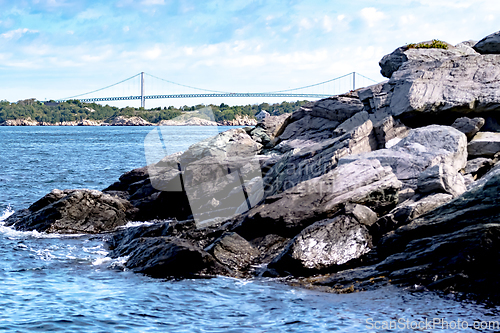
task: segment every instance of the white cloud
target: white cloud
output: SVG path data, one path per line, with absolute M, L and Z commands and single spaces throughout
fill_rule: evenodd
M 327 15 L 325 15 L 323 19 L 323 27 L 326 32 L 331 32 L 333 29 L 333 20 Z
M 144 52 L 144 57 L 148 59 L 152 60 L 156 59 L 160 57 L 162 53 L 162 51 L 159 45 L 155 45 L 154 48 L 148 50 Z
M 38 33 L 38 31 L 36 30 L 31 30 L 27 28 L 20 28 L 18 29 L 9 31 L 0 35 L 2 37 L 8 40 L 15 40 L 20 38 L 24 35 L 30 33 Z
M 299 23 L 300 28 L 303 29 L 308 30 L 312 28 L 312 24 L 307 18 L 303 18 Z
M 363 8 L 360 13 L 363 18 L 367 23 L 369 27 L 373 27 L 377 25 L 378 23 L 386 18 L 386 15 L 382 12 L 373 7 L 366 7 L 368 8 Z

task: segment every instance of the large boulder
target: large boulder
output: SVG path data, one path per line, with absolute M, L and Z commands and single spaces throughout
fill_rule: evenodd
M 319 221 L 304 229 L 292 240 L 281 254 L 267 266 L 270 268 L 286 274 L 301 275 L 310 275 L 345 263 L 352 259 L 358 258 L 369 251 L 371 247 L 371 237 L 368 229 L 351 216 L 345 215 L 341 215 L 336 217 Z
M 473 138 L 474 136 L 481 128 L 485 123 L 484 119 L 480 117 L 478 117 L 471 119 L 467 117 L 460 117 L 462 118 L 457 118 L 453 124 L 451 126 L 457 129 L 465 134 L 469 140 Z
M 289 119 L 291 116 L 291 114 L 287 113 L 279 116 L 270 116 L 263 119 L 248 133 L 255 141 L 264 145 L 270 144 L 274 139 L 282 133 L 284 129 L 288 124 Z
M 398 70 L 405 62 L 426 62 L 445 59 L 470 54 L 470 51 L 462 48 L 458 48 L 448 44 L 448 49 L 438 48 L 411 48 L 407 46 L 403 46 L 398 48 L 391 53 L 385 56 L 380 60 L 379 64 L 381 68 L 381 74 L 387 78 L 391 78 L 392 74 Z M 432 43 L 430 41 L 422 43 Z
M 466 166 L 467 156 L 467 140 L 464 134 L 453 128 L 448 126 L 433 125 L 412 130 L 407 136 L 394 146 L 388 149 L 382 149 L 367 153 L 356 155 L 352 155 L 344 157 L 339 160 L 339 165 L 345 165 L 361 159 L 376 159 L 384 166 L 390 166 L 398 179 L 404 183 L 404 187 L 416 188 L 418 178 L 421 172 L 429 167 L 440 163 L 449 165 L 454 171 L 458 171 Z
M 435 193 L 439 192 L 444 193 L 448 193 L 455 197 L 466 191 L 466 187 L 462 175 L 452 168 L 452 167 L 445 164 L 439 164 L 428 168 L 419 175 L 417 183 L 417 188 L 420 193 Z
M 277 274 L 310 275 L 322 271 L 333 269 L 365 254 L 372 248 L 372 239 L 368 228 L 376 222 L 378 215 L 366 206 L 355 204 L 347 204 L 336 216 L 316 222 L 303 230 L 289 242 L 286 248 L 267 266 Z
M 135 239 L 129 244 L 130 250 L 125 267 L 135 272 L 146 274 L 154 277 L 167 278 L 178 278 L 195 277 L 225 273 L 226 269 L 218 263 L 211 255 L 188 240 L 169 237 L 148 237 Z
M 317 140 L 314 138 L 307 138 L 284 141 L 275 148 L 278 149 L 287 145 L 293 145 L 293 149 L 285 148 L 288 152 L 280 156 L 272 158 L 263 165 L 264 169 L 268 169 L 264 177 L 263 182 L 265 186 L 265 196 L 273 195 L 293 187 L 302 182 L 322 175 L 330 171 L 336 166 L 339 159 L 344 156 L 372 151 L 378 146 L 373 128 L 372 122 L 368 120 L 362 124 L 354 128 L 348 132 L 337 137 L 323 140 Z
M 35 230 L 41 232 L 70 234 L 81 233 L 98 233 L 106 231 L 111 231 L 126 224 L 133 216 L 137 211 L 127 200 L 119 198 L 94 190 L 66 190 L 62 191 L 56 189 L 36 202 L 21 214 L 15 214 L 5 221 L 7 226 L 11 226 L 18 230 L 27 231 L 31 231 Z
M 500 54 L 500 31 L 499 31 L 489 35 L 482 39 L 477 43 L 473 46 L 473 49 L 478 52 L 482 54 Z
M 378 160 L 359 160 L 347 165 L 343 165 L 319 177 L 304 182 L 275 196 L 268 197 L 263 205 L 256 207 L 250 211 L 244 220 L 234 230 L 246 239 L 250 239 L 268 234 L 275 234 L 285 237 L 292 237 L 306 227 L 317 221 L 331 218 L 345 203 L 355 203 L 364 205 L 377 212 L 385 212 L 394 207 L 398 199 L 398 192 L 401 185 L 389 167 L 383 168 Z
M 486 119 L 490 117 L 499 120 L 495 112 L 500 106 L 500 96 L 498 92 L 500 88 L 500 55 L 468 55 L 443 58 L 431 61 L 409 61 L 402 64 L 397 71 L 393 73 L 389 81 L 374 85 L 361 90 L 358 93 L 366 111 L 370 113 L 377 113 L 394 116 L 410 127 L 417 127 L 432 124 L 451 125 L 458 116 L 480 116 Z
M 473 138 L 468 145 L 467 148 L 469 155 L 477 157 L 481 156 L 484 157 L 491 157 L 500 151 L 500 133 L 486 132 L 478 132 Z

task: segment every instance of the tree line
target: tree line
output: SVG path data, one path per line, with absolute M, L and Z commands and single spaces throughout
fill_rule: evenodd
M 5 101 L 0 101 L 0 123 L 7 120 L 26 119 L 30 118 L 39 122 L 54 123 L 69 121 L 94 120 L 109 121 L 118 116 L 128 117 L 137 116 L 154 123 L 164 120 L 169 120 L 191 111 L 195 111 L 205 107 L 211 107 L 216 121 L 234 120 L 237 115 L 253 117 L 263 109 L 273 115 L 278 115 L 293 112 L 308 101 L 285 102 L 272 104 L 264 103 L 251 105 L 237 106 L 230 106 L 224 103 L 217 105 L 210 104 L 208 105 L 201 104 L 194 106 L 185 106 L 178 108 L 172 106 L 166 107 L 160 107 L 149 109 L 130 107 L 119 108 L 112 106 L 93 103 L 83 103 L 78 100 L 70 100 L 63 102 L 50 101 L 45 103 L 32 99 L 28 99 L 12 103 Z

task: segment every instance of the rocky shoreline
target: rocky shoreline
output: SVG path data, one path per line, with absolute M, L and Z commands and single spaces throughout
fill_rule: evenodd
M 25 210 L 16 212 L 5 221 L 7 225 L 19 230 L 67 233 L 105 233 L 112 258 L 126 258 L 125 267 L 135 272 L 163 278 L 184 278 L 222 275 L 243 278 L 262 276 L 276 277 L 303 286 L 339 293 L 365 290 L 391 284 L 422 290 L 434 290 L 465 295 L 498 303 L 500 274 L 496 267 L 500 261 L 500 95 L 500 31 L 476 43 L 469 41 L 443 49 L 400 47 L 380 61 L 382 72 L 389 80 L 372 86 L 307 104 L 292 114 L 266 118 L 253 127 L 233 129 L 193 145 L 185 152 L 167 156 L 158 163 L 127 172 L 118 181 L 102 191 L 80 190 L 54 190 Z M 148 221 L 153 223 L 122 229 L 130 221 Z
M 89 120 L 85 119 L 80 121 L 69 121 L 53 123 L 35 121 L 30 118 L 24 119 L 7 120 L 1 123 L 0 126 L 255 126 L 258 121 L 245 115 L 244 117 L 237 115 L 234 120 L 227 120 L 220 122 L 216 122 L 194 117 L 184 120 L 163 120 L 157 123 L 151 123 L 140 117 L 133 117 L 127 118 L 120 116 L 114 118 L 108 122 L 97 120 Z

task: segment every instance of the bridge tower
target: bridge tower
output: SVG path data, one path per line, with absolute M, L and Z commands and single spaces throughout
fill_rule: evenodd
M 145 102 L 144 85 L 144 72 L 141 72 L 141 107 L 144 108 L 145 108 Z

